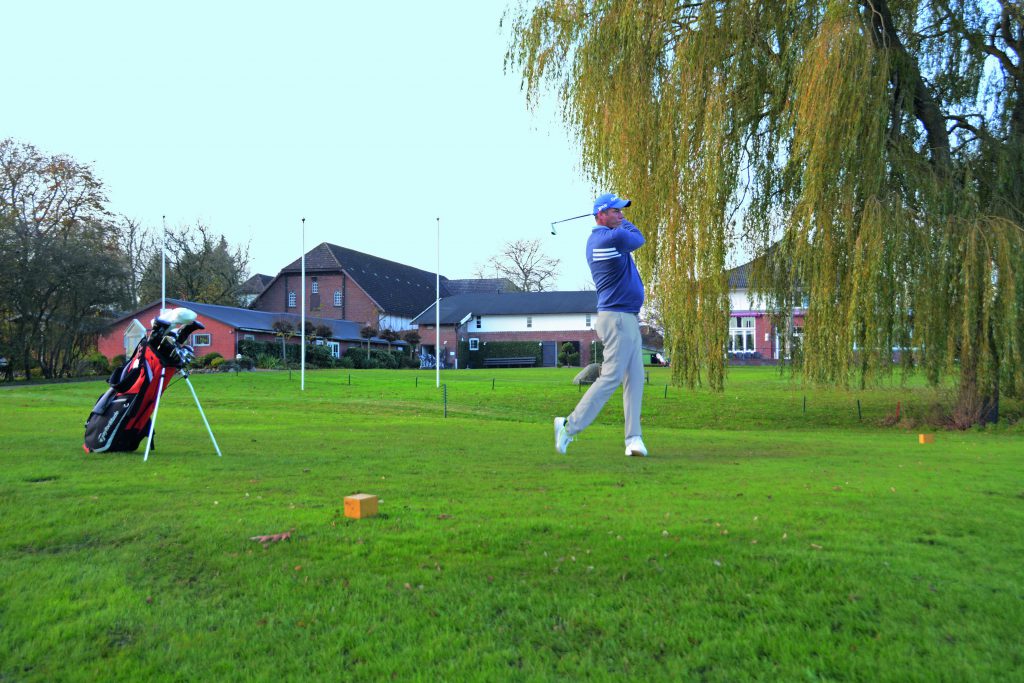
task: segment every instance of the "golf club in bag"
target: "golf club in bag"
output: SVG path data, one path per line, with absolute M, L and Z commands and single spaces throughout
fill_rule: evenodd
M 111 386 L 96 402 L 85 425 L 84 450 L 89 453 L 136 451 L 143 438 L 148 437 L 144 460 L 153 446 L 153 436 L 161 397 L 170 379 L 179 372 L 190 389 L 218 456 L 221 452 L 188 376 L 188 365 L 195 357 L 191 347 L 185 343 L 193 332 L 204 328 L 190 309 L 177 308 L 166 312 L 154 320 L 149 334 L 140 341 L 132 355 L 124 365 L 114 371 L 107 382 Z

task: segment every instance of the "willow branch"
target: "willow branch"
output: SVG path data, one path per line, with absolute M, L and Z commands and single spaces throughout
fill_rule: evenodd
M 925 84 L 918 62 L 907 50 L 896 31 L 887 0 L 861 0 L 861 4 L 867 13 L 874 44 L 880 49 L 893 50 L 906 65 L 913 95 L 914 114 L 925 128 L 932 162 L 943 174 L 949 173 L 951 169 L 950 144 L 941 111 L 934 97 Z M 893 80 L 897 75 L 894 70 Z

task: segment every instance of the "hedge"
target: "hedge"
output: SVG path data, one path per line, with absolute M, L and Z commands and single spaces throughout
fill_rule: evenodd
M 380 368 L 387 369 L 410 368 L 419 368 L 419 357 L 412 357 L 408 354 L 400 350 L 389 351 L 380 349 L 371 349 L 368 357 L 366 348 L 350 347 L 346 351 L 343 357 L 352 363 L 351 367 L 358 369 L 375 369 Z
M 542 348 L 539 341 L 489 341 L 480 343 L 478 351 L 469 351 L 468 342 L 459 342 L 459 357 L 465 360 L 466 368 L 484 368 L 484 359 L 491 358 L 520 357 L 535 356 L 535 364 L 538 368 L 543 365 L 543 359 Z
M 266 341 L 244 340 L 238 343 L 238 352 L 248 358 L 257 359 L 262 356 L 281 357 L 281 343 L 277 341 Z M 332 354 L 330 348 L 325 345 L 306 345 L 306 367 L 321 368 L 340 367 L 338 360 Z M 301 356 L 299 344 L 284 344 L 286 363 L 300 364 Z

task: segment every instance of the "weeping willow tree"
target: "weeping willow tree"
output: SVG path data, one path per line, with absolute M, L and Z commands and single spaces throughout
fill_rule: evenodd
M 645 229 L 649 246 L 638 252 L 639 265 L 664 325 L 676 382 L 723 387 L 728 311 L 726 256 L 737 247 L 755 255 L 752 286 L 780 322 L 791 320 L 794 306 L 806 302 L 802 368 L 808 381 L 834 385 L 871 381 L 895 370 L 894 349 L 904 370 L 922 369 L 933 383 L 951 375 L 959 380 L 958 410 L 974 422 L 998 416 L 998 396 L 1024 393 L 1019 312 L 1024 301 L 1024 231 L 1024 13 L 1018 0 L 969 0 L 542 0 L 520 6 L 507 15 L 513 32 L 505 68 L 521 73 L 530 105 L 552 90 L 561 102 L 565 123 L 580 142 L 583 165 L 595 182 L 635 199 L 631 218 Z

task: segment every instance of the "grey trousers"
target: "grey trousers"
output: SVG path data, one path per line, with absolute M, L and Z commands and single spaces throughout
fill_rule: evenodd
M 622 384 L 626 440 L 641 436 L 640 420 L 643 394 L 644 372 L 638 315 L 630 313 L 598 311 L 594 329 L 604 345 L 603 362 L 600 376 L 584 395 L 568 418 L 567 430 L 572 435 L 580 433 L 593 422 L 616 389 Z

